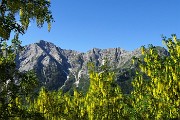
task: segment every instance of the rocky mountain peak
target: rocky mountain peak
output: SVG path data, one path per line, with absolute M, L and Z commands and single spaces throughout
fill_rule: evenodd
M 106 60 L 108 60 L 109 65 L 117 69 L 123 68 L 125 66 L 129 66 L 130 64 L 131 58 L 134 56 L 138 57 L 141 56 L 141 50 L 137 49 L 133 51 L 127 51 L 120 48 L 112 48 L 104 49 L 94 48 L 85 53 L 78 52 L 74 50 L 68 50 L 62 49 L 53 44 L 53 43 L 42 40 L 39 41 L 39 42 L 25 46 L 25 49 L 19 53 L 16 60 L 17 64 L 17 68 L 21 71 L 27 71 L 33 69 L 35 70 L 41 83 L 50 89 L 57 89 L 62 88 L 62 86 L 67 88 L 67 84 L 69 87 L 69 84 L 79 86 L 79 84 L 82 84 L 81 80 L 84 79 L 88 72 L 87 67 L 87 63 L 90 62 L 94 62 L 97 66 L 101 66 L 106 58 Z
M 35 43 L 41 46 L 56 46 L 52 43 L 44 40 L 39 40 L 39 42 Z

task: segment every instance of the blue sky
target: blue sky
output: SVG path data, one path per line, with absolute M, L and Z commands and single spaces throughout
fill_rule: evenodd
M 47 31 L 47 25 L 45 24 L 43 28 L 40 29 L 36 27 L 36 24 L 32 22 L 26 34 L 20 37 L 24 45 L 37 42 L 40 40 L 45 40 L 51 42 L 60 47 L 64 49 L 70 49 L 85 52 L 95 47 L 98 48 L 111 48 L 118 47 L 122 48 L 126 50 L 133 50 L 143 45 L 153 44 L 154 45 L 162 46 L 162 42 L 161 37 L 162 34 L 168 37 L 175 33 L 180 38 L 180 0 L 51 0 L 52 4 L 50 8 L 53 14 L 55 21 L 52 25 L 51 33 Z

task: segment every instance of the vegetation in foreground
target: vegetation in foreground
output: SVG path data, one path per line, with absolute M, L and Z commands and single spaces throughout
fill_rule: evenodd
M 131 61 L 139 66 L 139 70 L 136 71 L 136 76 L 132 83 L 133 85 L 133 91 L 129 94 L 123 94 L 120 87 L 116 84 L 115 77 L 115 73 L 108 68 L 107 63 L 101 67 L 99 72 L 95 70 L 94 64 L 89 64 L 89 72 L 90 86 L 86 94 L 74 90 L 74 94 L 64 93 L 61 90 L 57 91 L 49 91 L 42 87 L 38 95 L 33 95 L 33 90 L 32 83 L 36 84 L 36 78 L 32 72 L 24 74 L 15 71 L 15 65 L 9 63 L 13 63 L 12 59 L 8 59 L 13 55 L 9 53 L 7 58 L 1 57 L 1 70 L 8 65 L 9 65 L 8 79 L 7 77 L 6 79 L 7 73 L 1 73 L 1 80 L 12 79 L 16 78 L 18 82 L 15 81 L 4 84 L 1 81 L 1 96 L 0 107 L 1 119 L 25 119 L 23 118 L 32 119 L 63 119 L 92 120 L 103 119 L 107 120 L 126 119 L 158 119 L 180 119 L 179 109 L 180 111 L 180 71 L 179 73 L 180 67 L 180 42 L 174 34 L 171 39 L 166 40 L 165 38 L 163 40 L 167 47 L 170 55 L 168 56 L 160 57 L 154 46 L 149 46 L 149 49 L 142 47 L 142 53 L 144 56 L 143 61 L 136 57 Z M 150 80 L 144 79 L 143 74 L 145 74 L 150 77 Z
M 35 1 L 26 1 L 24 2 L 20 0 L 10 2 L 6 0 L 1 0 L 0 24 L 1 22 L 0 31 L 1 44 L 0 55 L 0 119 L 6 120 L 37 119 L 50 119 L 59 120 L 63 119 L 68 120 L 97 120 L 102 119 L 106 120 L 129 119 L 145 119 L 149 120 L 168 119 L 180 119 L 180 46 L 180 42 L 174 34 L 170 39 L 162 38 L 168 50 L 170 55 L 162 57 L 159 55 L 154 46 L 149 46 L 149 50 L 142 46 L 142 53 L 144 56 L 143 60 L 135 57 L 132 61 L 133 63 L 138 65 L 139 69 L 137 69 L 135 78 L 132 83 L 133 85 L 133 91 L 129 94 L 123 94 L 120 87 L 115 82 L 115 73 L 109 69 L 106 64 L 102 66 L 100 72 L 96 71 L 93 64 L 89 64 L 89 70 L 90 86 L 86 94 L 81 93 L 75 90 L 73 95 L 66 93 L 62 93 L 62 91 L 47 91 L 43 86 L 36 96 L 35 87 L 37 84 L 37 80 L 35 74 L 31 71 L 25 73 L 21 73 L 16 69 L 15 58 L 17 52 L 20 46 L 20 42 L 18 38 L 19 33 L 24 34 L 31 19 L 35 19 L 40 28 L 44 22 L 48 23 L 50 29 L 50 24 L 53 19 L 49 10 L 50 2 L 46 0 Z M 6 45 L 12 30 L 16 33 L 11 46 Z M 20 21 L 23 25 L 19 25 L 16 21 L 15 14 L 20 11 Z M 143 78 L 143 73 L 150 77 L 150 81 Z

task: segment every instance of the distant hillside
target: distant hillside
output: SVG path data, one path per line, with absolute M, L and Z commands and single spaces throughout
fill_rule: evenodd
M 134 75 L 134 70 L 131 64 L 131 59 L 133 56 L 140 57 L 141 53 L 140 48 L 133 51 L 127 51 L 120 48 L 116 48 L 102 49 L 94 48 L 85 53 L 78 52 L 74 50 L 68 50 L 62 49 L 58 47 L 52 43 L 46 41 L 40 40 L 39 42 L 25 46 L 25 49 L 18 54 L 16 59 L 17 67 L 20 71 L 26 71 L 34 69 L 37 75 L 42 86 L 46 86 L 49 90 L 53 90 L 62 89 L 66 92 L 67 91 L 72 90 L 73 87 L 77 87 L 80 90 L 87 91 L 89 83 L 87 65 L 88 62 L 94 62 L 96 66 L 101 66 L 106 58 L 109 64 L 117 73 L 117 83 L 122 87 L 123 91 L 128 93 L 131 88 L 130 83 Z M 166 49 L 159 47 L 158 48 L 161 54 L 167 55 Z

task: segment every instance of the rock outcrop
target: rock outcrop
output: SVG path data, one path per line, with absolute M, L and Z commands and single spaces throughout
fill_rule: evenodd
M 105 62 L 103 61 L 108 60 L 109 65 L 113 67 L 115 69 L 119 69 L 124 67 L 130 64 L 130 59 L 134 56 L 138 57 L 141 56 L 141 52 L 139 48 L 133 51 L 127 51 L 120 48 L 116 48 L 102 49 L 94 48 L 90 50 L 85 53 L 78 52 L 73 50 L 66 50 L 56 46 L 52 43 L 45 41 L 41 40 L 37 43 L 31 44 L 24 47 L 24 50 L 20 52 L 17 56 L 16 60 L 17 64 L 17 68 L 21 71 L 26 71 L 34 69 L 42 85 L 46 86 L 48 89 L 52 90 L 56 90 L 61 88 L 65 90 L 66 91 L 70 89 L 74 86 L 79 87 L 84 87 L 86 82 L 88 82 L 87 77 L 88 70 L 87 69 L 87 63 L 89 62 L 93 62 L 97 65 L 95 66 L 100 66 Z

